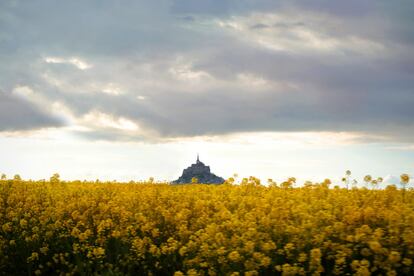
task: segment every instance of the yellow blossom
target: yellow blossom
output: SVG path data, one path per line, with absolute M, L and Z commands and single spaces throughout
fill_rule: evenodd
M 20 222 L 20 227 L 24 229 L 25 228 L 27 227 L 27 220 L 23 219 L 21 219 Z
M 233 251 L 229 253 L 228 258 L 230 260 L 234 262 L 238 262 L 240 259 L 240 255 L 237 251 Z

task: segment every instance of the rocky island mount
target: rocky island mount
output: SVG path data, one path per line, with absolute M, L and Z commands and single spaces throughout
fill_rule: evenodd
M 189 168 L 184 169 L 182 174 L 178 179 L 171 182 L 171 184 L 185 184 L 192 183 L 193 178 L 197 179 L 197 183 L 210 184 L 221 184 L 225 181 L 224 178 L 218 176 L 210 172 L 210 167 L 205 165 L 204 163 L 199 160 L 199 155 L 197 155 L 197 159 L 195 163 L 188 167 Z

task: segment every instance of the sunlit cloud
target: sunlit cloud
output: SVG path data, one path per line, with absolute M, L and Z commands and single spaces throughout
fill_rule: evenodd
M 207 72 L 199 70 L 194 70 L 192 67 L 192 63 L 183 61 L 181 57 L 177 59 L 177 63 L 172 66 L 169 70 L 169 73 L 175 78 L 182 81 L 188 81 L 195 82 L 208 81 L 212 79 L 212 78 Z
M 76 57 L 67 58 L 57 57 L 47 57 L 43 60 L 47 63 L 56 64 L 68 64 L 72 65 L 81 70 L 85 70 L 89 69 L 93 67 L 94 66 L 81 59 Z
M 341 23 L 338 18 L 331 17 L 326 15 L 307 13 L 303 14 L 265 13 L 255 13 L 245 16 L 234 16 L 230 18 L 218 20 L 217 23 L 219 27 L 226 30 L 242 40 L 260 45 L 266 48 L 277 51 L 295 52 L 295 53 L 312 51 L 329 52 L 351 51 L 366 55 L 377 55 L 386 50 L 386 46 L 377 41 L 369 40 L 364 37 L 355 35 L 335 36 L 324 22 L 330 22 L 332 30 L 339 27 Z
M 18 86 L 14 88 L 12 92 L 13 94 L 23 98 L 25 99 L 29 99 L 29 98 L 33 97 L 34 93 L 34 92 L 30 87 L 26 86 Z
M 102 90 L 102 92 L 112 95 L 118 95 L 122 94 L 122 89 L 117 85 L 113 83 L 108 83 Z
M 264 77 L 257 76 L 253 74 L 245 73 L 241 73 L 237 75 L 238 82 L 239 80 L 243 86 L 250 86 L 253 88 L 261 89 L 265 89 L 270 87 L 270 85 L 269 81 L 263 78 Z
M 288 148 L 293 149 L 315 147 L 344 146 L 358 144 L 367 136 L 363 133 L 343 132 L 239 132 L 225 135 L 213 135 L 205 136 L 187 137 L 167 138 L 166 141 L 173 143 L 177 142 L 200 143 L 200 147 L 202 143 L 216 143 L 244 145 L 256 145 L 262 147 L 280 148 L 281 149 Z
M 127 131 L 135 131 L 139 130 L 139 126 L 134 122 L 126 118 L 120 117 L 116 117 L 112 115 L 97 111 L 93 111 L 86 114 L 82 117 L 81 121 L 88 125 L 95 126 L 101 128 L 112 128 Z

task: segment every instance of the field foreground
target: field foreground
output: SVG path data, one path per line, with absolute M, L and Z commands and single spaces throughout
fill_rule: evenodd
M 414 275 L 414 190 L 401 191 L 392 186 L 384 190 L 353 189 L 349 190 L 318 185 L 299 188 L 263 187 L 253 180 L 241 186 L 223 185 L 218 186 L 200 185 L 171 186 L 164 184 L 131 184 L 72 182 L 68 183 L 32 182 L 17 180 L 1 180 L 0 185 L 0 273 L 4 275 L 47 274 L 62 274 L 89 275 L 93 274 L 120 275 L 126 274 L 139 275 L 259 275 L 351 274 Z

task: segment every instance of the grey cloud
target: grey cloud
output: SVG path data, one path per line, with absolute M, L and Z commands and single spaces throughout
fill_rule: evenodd
M 122 5 L 107 1 L 86 2 L 77 0 L 59 4 L 52 1 L 41 0 L 36 2 L 18 1 L 16 5 L 7 5 L 3 3 L 2 23 L 1 32 L 8 35 L 7 44 L 9 50 L 15 52 L 20 51 L 24 52 L 28 50 L 26 45 L 30 45 L 31 53 L 54 55 L 69 55 L 74 53 L 92 56 L 101 55 L 123 57 L 127 56 L 135 49 L 140 53 L 151 53 L 154 46 L 164 51 L 177 51 L 177 49 L 185 49 L 189 38 L 181 34 L 171 22 L 176 18 L 167 14 L 169 6 L 161 3 L 159 5 L 146 1 L 126 1 Z
M 180 0 L 174 0 L 172 6 L 172 11 L 180 13 L 200 13 L 214 15 L 248 13 L 252 11 L 257 11 L 276 12 L 282 9 L 289 8 L 303 9 L 334 14 L 338 16 L 363 16 L 370 13 L 373 9 L 377 9 L 383 6 L 388 1 L 357 0 L 343 1 L 311 0 L 302 1 L 304 0 L 259 0 L 255 1 L 243 0 L 214 0 L 202 1 Z M 403 0 L 399 1 L 407 4 L 408 0 Z
M 410 2 L 401 3 L 406 9 L 381 1 L 293 1 L 163 1 L 157 4 L 146 1 L 129 1 L 122 5 L 109 1 L 72 1 L 58 4 L 44 0 L 35 3 L 26 1 L 2 2 L 0 6 L 0 54 L 0 89 L 11 91 L 17 84 L 30 86 L 51 102 L 59 101 L 69 108 L 77 119 L 94 110 L 129 119 L 161 136 L 188 136 L 229 133 L 239 131 L 358 131 L 373 135 L 387 135 L 393 139 L 412 139 L 414 111 L 414 86 L 413 31 L 406 24 L 412 20 L 404 10 L 413 10 Z M 323 37 L 341 39 L 363 38 L 384 45 L 386 51 L 374 54 L 344 49 L 328 51 L 274 51 L 254 43 L 248 35 L 233 35 L 218 27 L 217 20 L 232 19 L 234 15 L 241 17 L 260 12 L 286 14 L 293 10 L 297 17 L 285 21 L 279 20 L 272 25 L 260 21 L 247 23 L 251 29 L 283 29 L 278 37 L 300 45 L 300 38 L 290 32 L 291 28 L 309 29 Z M 31 110 L 31 119 L 6 119 L 6 112 L 0 114 L 0 122 L 8 121 L 8 126 L 1 129 L 33 128 L 50 125 L 60 125 L 56 120 L 25 102 L 13 97 L 14 104 L 0 110 Z M 91 139 L 140 140 L 144 138 L 106 129 L 96 129 L 78 134 Z M 181 59 L 188 63 L 182 71 L 202 72 L 211 77 L 198 81 L 176 81 L 170 71 Z M 42 59 L 47 56 L 77 57 L 93 64 L 93 68 L 83 71 L 66 64 L 48 64 Z M 271 83 L 269 87 L 259 89 L 248 83 L 237 85 L 242 74 L 255 76 Z M 108 95 L 98 89 L 107 82 L 120 83 L 124 91 L 120 96 Z M 60 86 L 47 81 L 45 74 L 64 83 Z M 6 96 L 0 94 L 0 106 L 5 103 Z M 137 100 L 138 95 L 144 96 L 146 100 Z M 390 19 L 382 22 L 384 16 Z
M 205 14 L 225 14 L 229 12 L 231 7 L 231 2 L 233 1 L 225 0 L 220 1 L 214 0 L 197 1 L 185 0 L 175 0 L 171 6 L 171 10 L 175 13 L 182 13 Z
M 273 27 L 280 28 L 298 27 L 301 27 L 306 25 L 305 23 L 301 22 L 295 22 L 291 23 L 283 22 L 276 22 L 274 25 L 273 23 Z
M 9 94 L 3 93 L 5 92 L 0 92 L 0 131 L 11 131 L 30 130 L 47 127 L 58 127 L 63 125 L 63 121 L 59 119 L 40 110 L 24 100 Z
M 255 24 L 250 27 L 252 29 L 264 29 L 269 28 L 269 26 L 265 24 L 259 23 L 257 24 Z
M 195 18 L 192 16 L 184 16 L 179 18 L 183 19 L 182 20 L 191 22 L 195 21 Z
M 364 16 L 370 13 L 374 9 L 381 5 L 381 1 L 363 0 L 334 1 L 318 0 L 313 0 L 309 1 L 293 1 L 294 5 L 296 5 L 308 9 L 318 11 L 322 11 L 342 16 Z

